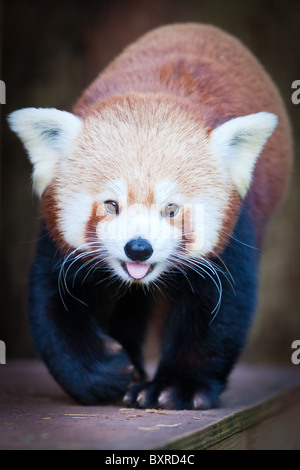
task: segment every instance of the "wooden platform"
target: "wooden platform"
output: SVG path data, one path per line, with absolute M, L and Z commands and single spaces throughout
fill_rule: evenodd
M 124 409 L 122 405 L 116 406 L 97 406 L 89 407 L 79 406 L 67 397 L 51 377 L 42 363 L 36 360 L 8 360 L 6 365 L 0 365 L 0 449 L 104 449 L 108 450 L 137 449 L 185 449 L 300 449 L 300 367 L 292 366 L 287 368 L 261 367 L 246 365 L 237 366 L 230 378 L 228 390 L 223 394 L 220 408 L 207 411 L 168 411 L 132 409 Z

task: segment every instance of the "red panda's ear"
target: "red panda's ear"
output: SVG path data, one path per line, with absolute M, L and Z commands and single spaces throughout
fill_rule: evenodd
M 67 156 L 73 140 L 81 127 L 81 122 L 78 117 L 70 113 L 52 108 L 25 108 L 17 111 L 10 114 L 7 119 L 12 130 L 17 133 L 24 145 L 28 153 L 30 161 L 33 165 L 33 185 L 35 190 L 40 197 L 41 195 L 54 176 L 55 166 L 59 158 Z
M 271 113 L 265 112 L 260 112 L 255 114 L 234 118 L 226 122 L 215 129 L 211 132 L 210 139 L 212 150 L 214 155 L 222 159 L 229 171 L 234 185 L 243 199 L 246 195 L 249 187 L 250 186 L 255 163 L 267 140 L 272 134 L 277 124 L 277 116 Z

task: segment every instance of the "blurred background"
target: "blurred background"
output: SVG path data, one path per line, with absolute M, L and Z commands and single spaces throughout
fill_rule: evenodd
M 124 47 L 144 33 L 160 25 L 177 22 L 200 22 L 214 24 L 239 37 L 261 61 L 280 89 L 290 117 L 294 134 L 295 162 L 289 194 L 269 227 L 262 258 L 259 308 L 243 358 L 250 361 L 291 363 L 291 343 L 300 337 L 300 218 L 299 213 L 300 191 L 299 179 L 300 165 L 300 105 L 293 105 L 291 99 L 293 80 L 300 80 L 300 1 L 258 0 L 222 0 L 71 0 L 44 2 L 21 0 L 4 0 L 0 6 L 1 49 L 0 78 L 6 85 L 6 104 L 0 106 L 1 122 L 1 276 L 0 337 L 6 344 L 8 357 L 29 357 L 34 355 L 28 328 L 26 309 L 26 289 L 28 272 L 33 255 L 40 221 L 37 201 L 32 192 L 30 178 L 31 171 L 23 146 L 8 128 L 4 117 L 12 111 L 27 106 L 56 108 L 70 110 L 82 91 L 96 76 Z

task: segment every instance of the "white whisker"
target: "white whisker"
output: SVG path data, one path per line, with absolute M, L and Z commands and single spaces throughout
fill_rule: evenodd
M 89 264 L 93 263 L 92 269 L 95 269 L 95 261 L 100 262 L 99 256 L 104 250 L 99 246 L 99 241 L 95 240 L 81 245 L 66 255 L 63 260 L 60 260 L 61 264 L 58 276 L 58 288 L 61 300 L 66 310 L 68 310 L 64 298 L 65 294 L 67 293 L 73 298 L 83 304 L 89 306 L 84 302 L 75 296 L 70 290 L 67 283 L 68 275 L 72 267 L 75 263 L 80 261 L 87 257 L 92 259 L 89 259 L 78 268 L 73 277 L 72 286 L 74 288 L 76 278 L 81 270 L 86 268 Z M 84 278 L 84 281 L 91 271 L 91 268 L 89 268 Z M 59 262 L 57 263 L 55 267 L 57 270 Z
M 229 234 L 223 230 L 221 230 L 224 234 L 232 239 L 237 242 L 249 248 L 260 251 L 260 248 L 253 246 L 242 241 L 236 238 L 232 235 Z
M 184 248 L 189 256 L 183 258 L 177 253 L 172 254 L 169 258 L 171 265 L 185 276 L 189 283 L 193 293 L 194 291 L 193 286 L 189 279 L 187 274 L 178 264 L 182 266 L 190 269 L 200 276 L 204 279 L 207 277 L 212 281 L 218 293 L 218 299 L 216 304 L 211 313 L 213 317 L 209 323 L 209 325 L 213 322 L 218 313 L 220 309 L 223 289 L 222 288 L 222 284 L 219 276 L 218 271 L 222 273 L 226 278 L 226 273 L 223 272 L 217 264 L 210 261 L 202 257 L 196 255 L 188 250 Z

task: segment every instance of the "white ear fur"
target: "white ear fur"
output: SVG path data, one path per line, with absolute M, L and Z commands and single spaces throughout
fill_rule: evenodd
M 30 161 L 33 165 L 33 174 L 32 176 L 34 188 L 40 197 L 46 187 L 50 182 L 54 175 L 56 163 L 60 157 L 67 156 L 73 140 L 81 127 L 81 121 L 77 116 L 65 111 L 60 111 L 54 108 L 26 108 L 12 112 L 8 117 L 8 122 L 11 128 L 21 139 L 28 153 Z
M 231 174 L 232 180 L 241 197 L 245 197 L 251 182 L 253 170 L 257 159 L 262 150 L 264 145 L 275 129 L 278 120 L 276 115 L 266 112 L 260 112 L 255 114 L 234 118 L 226 122 L 215 129 L 211 133 L 210 140 L 213 152 L 217 157 L 221 157 L 226 166 L 228 167 Z

